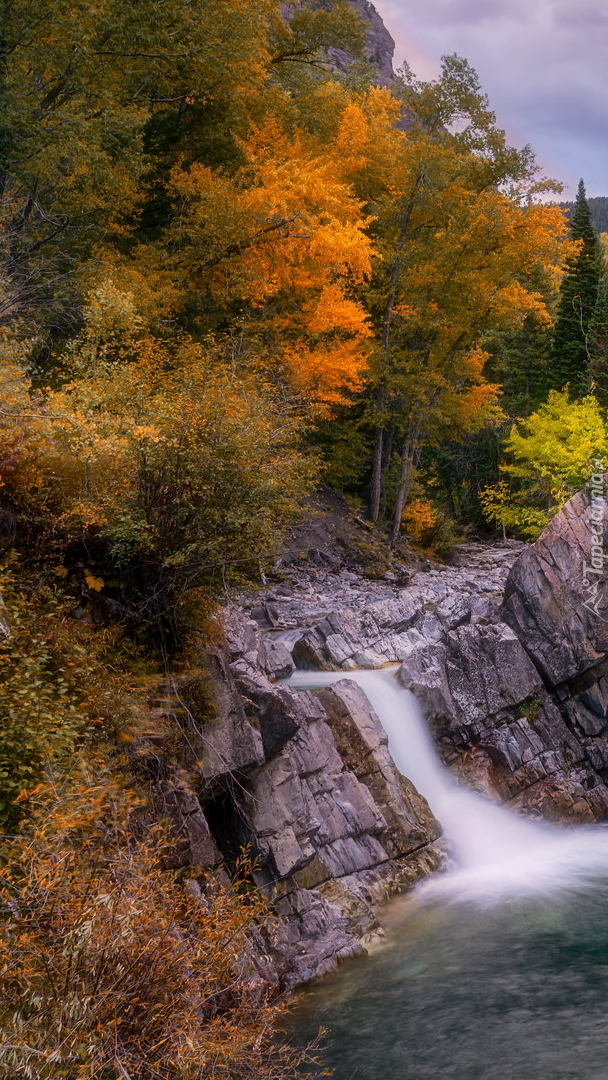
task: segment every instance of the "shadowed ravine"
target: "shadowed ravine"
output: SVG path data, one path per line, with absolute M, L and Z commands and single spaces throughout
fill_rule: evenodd
M 606 1080 L 605 1041 L 605 1006 L 608 988 L 608 829 L 602 826 L 567 829 L 528 821 L 456 784 L 436 756 L 426 725 L 413 696 L 399 686 L 394 670 L 348 672 L 365 692 L 384 726 L 395 763 L 424 794 L 442 825 L 454 857 L 449 872 L 426 880 L 410 897 L 392 903 L 387 939 L 368 958 L 345 965 L 338 974 L 309 991 L 293 1022 L 298 1040 L 309 1037 L 321 1026 L 330 1029 L 323 1061 L 339 1080 L 360 1076 L 373 1080 L 435 1080 L 448 1077 L 460 1080 L 533 1080 L 550 1076 L 570 1080 Z M 292 688 L 320 688 L 345 677 L 343 672 L 299 672 L 289 681 Z

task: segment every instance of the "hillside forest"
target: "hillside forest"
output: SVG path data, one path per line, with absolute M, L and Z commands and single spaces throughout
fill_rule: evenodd
M 531 150 L 510 147 L 467 60 L 447 55 L 437 80 L 422 83 L 407 69 L 381 87 L 365 59 L 365 28 L 348 2 L 283 4 L 275 0 L 2 0 L 0 10 L 0 542 L 3 606 L 0 612 L 0 818 L 1 822 L 0 1071 L 7 1077 L 133 1080 L 291 1076 L 298 1065 L 273 1035 L 282 1004 L 234 962 L 271 916 L 250 889 L 246 865 L 233 885 L 209 880 L 204 901 L 189 883 L 151 762 L 179 755 L 189 722 L 179 716 L 150 734 L 150 708 L 168 674 L 205 667 L 205 652 L 222 641 L 215 608 L 230 585 L 253 585 L 273 568 L 287 529 L 321 480 L 343 493 L 390 561 L 415 548 L 440 559 L 465 536 L 533 538 L 608 453 L 608 280 L 604 241 L 593 225 L 583 183 L 568 214 L 558 203 L 560 186 L 540 175 Z M 212 691 L 198 706 L 213 715 Z

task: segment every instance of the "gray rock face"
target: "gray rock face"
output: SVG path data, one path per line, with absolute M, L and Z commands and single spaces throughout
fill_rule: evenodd
M 373 4 L 367 0 L 349 0 L 350 5 L 361 17 L 369 27 L 365 52 L 369 62 L 376 70 L 376 80 L 379 85 L 390 85 L 394 77 L 393 62 L 395 43 Z M 339 68 L 347 65 L 350 59 L 347 55 L 334 50 L 331 55 Z
M 211 835 L 208 823 L 196 794 L 183 784 L 168 784 L 164 791 L 166 806 L 175 822 L 179 826 L 183 844 L 185 843 L 186 851 L 182 850 L 179 862 L 208 869 L 213 869 L 221 865 L 222 857 Z
M 463 765 L 474 756 L 478 768 L 485 758 L 485 778 L 498 795 L 525 809 L 536 809 L 553 820 L 604 820 L 608 815 L 608 576 L 601 571 L 591 575 L 592 562 L 591 499 L 585 492 L 574 497 L 553 520 L 538 541 L 522 553 L 508 574 L 500 620 L 491 624 L 465 625 L 444 635 L 435 645 L 421 644 L 402 662 L 402 681 L 416 694 L 435 732 L 445 760 Z M 598 529 L 608 538 L 607 508 L 598 502 L 594 512 L 602 511 Z
M 380 723 L 356 685 L 343 681 L 337 688 L 315 694 L 274 688 L 275 696 L 297 724 L 297 730 L 263 766 L 253 772 L 244 785 L 240 806 L 255 838 L 259 867 L 257 883 L 278 899 L 277 910 L 284 920 L 273 944 L 283 983 L 289 987 L 330 970 L 338 961 L 361 950 L 361 939 L 380 929 L 371 896 L 380 881 L 382 899 L 439 865 L 439 854 L 431 848 L 440 831 L 424 800 L 399 776 L 389 756 Z M 350 736 L 354 742 L 345 754 L 344 741 Z
M 274 977 L 289 987 L 329 971 L 340 959 L 355 954 L 378 930 L 377 905 L 437 867 L 439 828 L 424 800 L 393 766 L 382 727 L 358 685 L 348 680 L 348 670 L 399 661 L 402 681 L 416 694 L 433 728 L 441 756 L 467 779 L 524 812 L 562 821 L 590 821 L 608 818 L 608 576 L 601 575 L 587 605 L 591 548 L 589 496 L 573 498 L 535 545 L 468 546 L 460 550 L 455 566 L 370 582 L 354 573 L 319 569 L 313 576 L 293 568 L 286 583 L 266 591 L 262 602 L 245 599 L 226 611 L 228 663 L 223 668 L 224 699 L 218 723 L 206 725 L 198 768 L 200 810 L 210 827 L 206 830 L 195 809 L 176 796 L 192 850 L 213 866 L 220 855 L 229 863 L 237 846 L 245 841 L 257 853 L 256 881 L 273 899 L 281 920 L 266 947 Z M 313 694 L 276 684 L 291 673 L 293 662 L 300 668 L 341 669 L 346 678 Z
M 513 631 L 503 623 L 483 627 L 468 625 L 449 632 L 438 645 L 423 644 L 412 651 L 401 669 L 402 681 L 417 697 L 429 720 L 441 715 L 447 717 L 454 731 L 477 731 L 487 718 L 526 700 L 542 689 L 541 679 Z
M 367 939 L 380 932 L 379 904 L 439 866 L 442 858 L 434 843 L 441 830 L 424 800 L 394 767 L 380 722 L 356 684 L 344 680 L 334 688 L 314 694 L 271 683 L 269 676 L 288 670 L 285 645 L 256 634 L 240 613 L 227 620 L 227 651 L 230 666 L 221 663 L 219 719 L 200 728 L 194 735 L 196 758 L 188 772 L 199 777 L 186 788 L 176 783 L 164 796 L 188 846 L 183 858 L 207 868 L 234 862 L 244 844 L 256 858 L 254 879 L 273 901 L 281 920 L 263 948 L 268 957 L 263 975 L 289 988 L 330 971 L 339 961 L 362 950 Z
M 287 648 L 279 641 L 274 641 L 271 639 L 265 639 L 261 646 L 260 653 L 260 661 L 265 671 L 271 679 L 275 680 L 286 679 L 293 673 L 295 665 L 291 655 Z
M 378 667 L 388 662 L 402 662 L 422 645 L 440 641 L 446 633 L 466 624 L 486 624 L 498 620 L 503 589 L 509 565 L 493 561 L 479 574 L 454 569 L 415 574 L 408 588 L 392 590 L 385 598 L 377 599 L 374 595 L 358 597 L 352 608 L 330 611 L 317 624 L 304 632 L 293 647 L 293 659 L 298 668 L 328 670 Z M 518 546 L 510 551 L 513 560 Z
M 574 497 L 552 521 L 537 542 L 524 553 L 513 568 L 506 583 L 503 611 L 503 618 L 515 631 L 538 668 L 553 686 L 573 679 L 602 661 L 608 652 L 608 568 L 600 562 L 593 568 L 591 523 L 592 505 L 590 495 L 584 492 Z M 608 540 L 608 519 L 605 511 L 601 525 L 605 550 Z
M 204 737 L 201 742 L 198 768 L 203 786 L 212 789 L 219 779 L 236 771 L 248 771 L 264 762 L 265 758 L 263 741 L 258 724 L 252 724 L 244 711 L 239 697 L 236 693 L 232 674 L 222 658 L 218 658 L 217 666 L 218 710 L 221 716 L 221 722 L 206 725 Z
M 361 18 L 367 31 L 364 52 L 369 63 L 375 70 L 375 82 L 379 85 L 390 85 L 394 78 L 393 61 L 395 43 L 374 5 L 368 0 L 348 0 L 349 4 Z M 328 59 L 339 70 L 347 70 L 355 58 L 349 53 L 339 48 L 330 48 L 328 52 Z M 293 2 L 281 4 L 282 17 L 290 17 L 297 5 Z M 331 5 L 331 0 L 313 0 L 313 7 L 329 9 Z
M 406 588 L 373 584 L 331 573 L 310 598 L 306 586 L 292 588 L 289 597 L 275 599 L 275 627 L 309 624 L 295 644 L 292 655 L 298 667 L 345 670 L 400 661 L 404 683 L 416 694 L 433 727 L 442 758 L 471 781 L 528 812 L 540 813 L 554 820 L 596 820 L 608 817 L 608 621 L 608 575 L 595 574 L 598 584 L 586 606 L 585 564 L 591 562 L 590 499 L 584 493 L 571 500 L 535 545 L 462 546 L 455 566 L 411 575 Z M 601 528 L 607 528 L 605 509 Z
M 410 782 L 397 771 L 388 750 L 388 740 L 378 718 L 358 685 L 347 680 L 343 680 L 317 693 L 329 719 L 340 758 L 370 793 L 384 823 L 380 838 L 385 849 L 392 858 L 414 850 L 428 842 L 429 835 L 438 835 L 438 826 L 425 802 Z
M 476 773 L 482 774 L 491 790 L 503 800 L 556 821 L 602 819 L 608 811 L 608 790 L 599 752 L 594 760 L 592 743 L 581 737 L 546 689 L 539 674 L 512 630 L 503 623 L 484 627 L 464 627 L 447 635 L 439 645 L 416 649 L 400 669 L 403 682 L 418 698 L 434 732 L 440 752 L 448 763 L 456 763 L 462 768 L 473 759 Z

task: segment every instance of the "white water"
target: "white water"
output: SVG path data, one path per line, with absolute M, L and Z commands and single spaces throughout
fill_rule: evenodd
M 347 678 L 356 682 L 365 693 L 388 735 L 389 748 L 396 765 L 426 798 L 433 812 L 442 825 L 453 852 L 454 866 L 447 873 L 427 879 L 419 889 L 419 894 L 489 903 L 507 898 L 540 893 L 546 896 L 561 891 L 591 887 L 608 877 L 608 828 L 603 826 L 564 828 L 531 822 L 476 793 L 459 786 L 438 759 L 425 720 L 413 695 L 401 687 L 396 678 L 396 668 L 347 672 L 296 671 L 287 684 L 297 689 L 317 689 Z

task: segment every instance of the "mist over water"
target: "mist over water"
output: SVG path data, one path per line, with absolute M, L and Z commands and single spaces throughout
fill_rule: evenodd
M 457 784 L 437 757 L 428 729 L 413 696 L 400 687 L 393 668 L 379 671 L 331 672 L 296 672 L 289 681 L 292 688 L 314 689 L 347 677 L 359 683 L 385 728 L 394 762 L 426 797 L 443 828 L 454 858 L 449 871 L 427 879 L 409 896 L 395 901 L 388 912 L 388 938 L 370 957 L 344 966 L 339 973 L 309 991 L 295 1017 L 298 1041 L 314 1034 L 320 1025 L 330 1030 L 323 1059 L 338 1080 L 444 1080 L 608 1080 L 608 827 L 563 828 L 529 821 Z

